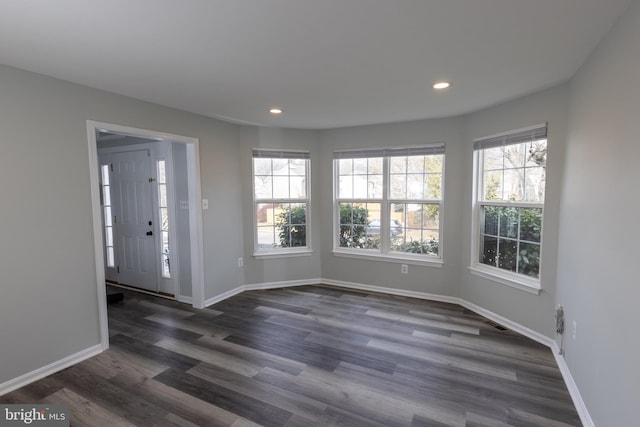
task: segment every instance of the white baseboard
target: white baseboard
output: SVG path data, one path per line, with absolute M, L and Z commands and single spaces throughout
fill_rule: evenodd
M 99 354 L 105 350 L 101 344 L 98 344 L 54 362 L 50 364 L 27 373 L 4 383 L 0 384 L 0 396 L 15 390 L 45 377 L 53 374 L 82 361 Z
M 591 417 L 583 399 L 575 382 L 564 357 L 560 352 L 558 344 L 554 341 L 551 348 L 561 373 L 581 420 L 584 427 L 595 427 L 595 424 Z
M 347 288 L 449 303 L 460 305 L 474 312 L 506 327 L 550 348 L 554 356 L 580 418 L 585 427 L 595 427 L 589 413 L 563 356 L 559 354 L 559 348 L 556 342 L 552 339 L 500 315 L 461 298 L 415 291 L 368 285 L 358 283 L 319 278 L 243 285 L 206 300 L 204 304 L 207 307 L 246 291 L 272 289 L 318 284 L 324 284 Z M 98 354 L 104 350 L 102 345 L 96 345 L 75 354 L 6 382 L 0 385 L 0 396 Z M 179 302 L 191 303 L 191 297 L 178 297 Z
M 415 291 L 368 285 L 358 283 L 334 280 L 332 279 L 321 279 L 320 283 L 341 287 L 356 289 L 393 295 L 409 297 L 455 304 L 460 304 L 460 298 L 434 294 L 426 293 Z
M 275 282 L 268 282 L 256 284 L 249 284 L 240 286 L 204 301 L 204 306 L 208 307 L 245 291 L 254 290 L 261 290 L 282 288 L 287 287 L 291 287 L 323 283 L 321 279 L 306 279 L 302 280 L 283 281 Z
M 267 289 L 315 284 L 323 284 L 354 289 L 442 302 L 460 305 L 476 313 L 550 348 L 555 358 L 559 368 L 581 420 L 585 427 L 595 427 L 564 358 L 559 353 L 559 349 L 556 342 L 551 338 L 500 315 L 461 298 L 415 291 L 398 289 L 330 279 L 312 279 L 308 280 L 264 283 L 241 286 L 214 299 L 216 303 L 246 290 Z
M 179 301 L 179 302 L 192 305 L 193 301 L 193 298 L 189 296 L 184 296 L 180 295 L 179 297 L 178 295 L 177 301 Z

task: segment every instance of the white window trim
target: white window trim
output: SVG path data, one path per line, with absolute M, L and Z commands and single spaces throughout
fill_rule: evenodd
M 394 263 L 427 266 L 439 268 L 444 266 L 443 260 L 434 256 L 424 255 L 417 255 L 409 254 L 405 255 L 400 252 L 396 253 L 404 255 L 400 256 L 395 256 L 396 252 L 392 254 L 383 254 L 377 250 L 336 248 L 332 252 L 334 256 L 367 260 L 373 260 Z
M 486 265 L 479 262 L 480 250 L 480 227 L 481 205 L 524 207 L 542 208 L 542 230 L 544 234 L 544 218 L 545 208 L 544 203 L 495 201 L 479 201 L 480 188 L 484 188 L 483 178 L 481 173 L 482 167 L 481 150 L 473 150 L 473 184 L 472 195 L 473 199 L 471 233 L 472 231 L 470 264 L 468 268 L 471 274 L 490 280 L 497 283 L 537 295 L 542 291 L 541 279 L 542 273 L 542 264 L 541 262 L 538 280 L 533 278 Z M 516 133 L 537 129 L 548 125 L 544 123 L 490 136 L 478 139 L 497 138 Z M 540 253 L 542 258 L 544 238 L 540 241 Z
M 255 251 L 253 254 L 254 258 L 259 259 L 279 258 L 311 256 L 314 252 L 313 250 L 307 247 L 298 247 L 294 248 L 277 248 L 259 251 Z
M 309 256 L 313 255 L 311 236 L 312 235 L 310 227 L 311 220 L 311 187 L 310 183 L 311 177 L 311 167 L 310 152 L 305 150 L 285 150 L 275 149 L 253 148 L 252 153 L 255 151 L 281 153 L 284 158 L 289 158 L 285 154 L 302 154 L 306 155 L 306 174 L 305 178 L 306 192 L 306 199 L 256 199 L 255 194 L 255 172 L 253 159 L 254 159 L 253 153 L 251 158 L 252 172 L 252 183 L 253 215 L 252 213 L 253 223 L 254 246 L 253 257 L 256 259 L 266 259 Z M 258 203 L 305 203 L 307 208 L 305 220 L 306 234 L 306 246 L 285 248 L 277 247 L 265 249 L 258 249 L 257 210 L 256 208 Z
M 389 197 L 390 174 L 389 169 L 390 155 L 384 155 L 385 151 L 421 149 L 428 146 L 394 148 L 390 149 L 354 150 L 343 151 L 343 153 L 351 151 L 359 153 L 366 153 L 371 150 L 371 155 L 361 157 L 383 157 L 383 197 L 379 199 L 338 199 L 338 193 L 339 177 L 336 165 L 336 158 L 332 159 L 333 169 L 333 246 L 332 252 L 334 256 L 359 259 L 428 266 L 440 268 L 444 265 L 443 223 L 444 213 L 446 153 L 440 153 L 443 155 L 442 170 L 441 196 L 439 200 L 424 199 L 418 200 L 405 200 L 393 199 Z M 381 232 L 381 240 L 380 249 L 374 249 L 346 248 L 340 247 L 338 239 L 340 223 L 338 206 L 341 202 L 346 203 L 381 203 L 381 224 L 388 224 L 388 208 L 391 203 L 410 203 L 421 204 L 430 203 L 439 205 L 439 230 L 438 255 L 425 255 L 390 251 L 390 238 Z M 444 143 L 440 143 L 433 146 L 444 145 Z

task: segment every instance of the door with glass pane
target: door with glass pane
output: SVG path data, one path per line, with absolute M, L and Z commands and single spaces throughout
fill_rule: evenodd
M 156 292 L 158 288 L 157 273 L 156 246 L 154 232 L 154 225 L 156 217 L 153 207 L 153 188 L 150 155 L 149 150 L 112 153 L 111 162 L 112 167 L 110 185 L 111 194 L 110 198 L 113 228 L 113 249 L 117 260 L 118 282 L 128 285 Z M 109 247 L 107 246 L 107 262 L 109 262 Z

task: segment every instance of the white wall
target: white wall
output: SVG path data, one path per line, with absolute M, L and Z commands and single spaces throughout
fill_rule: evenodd
M 325 220 L 319 215 L 320 207 L 318 195 L 321 189 L 320 184 L 320 176 L 321 162 L 319 154 L 318 135 L 316 131 L 270 128 L 261 128 L 249 126 L 242 126 L 240 130 L 240 141 L 241 153 L 240 168 L 242 175 L 243 220 L 245 233 L 244 238 L 244 268 L 245 280 L 246 284 L 255 284 L 284 281 L 313 279 L 321 277 L 321 234 L 326 231 Z M 311 228 L 309 232 L 313 253 L 309 256 L 299 256 L 288 258 L 264 259 L 257 259 L 253 257 L 254 249 L 254 216 L 252 170 L 252 152 L 253 148 L 309 150 L 311 158 L 311 205 L 310 218 Z
M 548 151 L 546 172 L 547 176 L 546 185 L 541 258 L 541 282 L 542 290 L 540 295 L 534 295 L 472 274 L 463 267 L 460 296 L 464 299 L 505 317 L 549 337 L 553 337 L 555 323 L 554 316 L 556 288 L 556 280 L 558 233 L 562 170 L 564 159 L 568 101 L 568 85 L 563 85 L 468 115 L 465 120 L 464 179 L 463 210 L 463 262 L 465 268 L 471 265 L 472 183 L 473 139 L 546 122 L 548 123 Z
M 635 407 L 638 400 L 640 346 L 636 330 L 640 318 L 636 305 L 640 294 L 635 266 L 640 238 L 637 226 L 640 144 L 640 87 L 635 80 L 640 73 L 640 3 L 634 1 L 631 9 L 569 85 L 564 85 L 459 118 L 431 120 L 320 131 L 283 130 L 239 126 L 130 99 L 0 65 L 0 192 L 2 199 L 0 266 L 3 293 L 0 303 L 0 383 L 16 377 L 99 343 L 86 131 L 86 119 L 200 138 L 202 196 L 210 200 L 210 209 L 204 212 L 205 297 L 211 298 L 244 284 L 325 277 L 330 279 L 460 297 L 552 338 L 554 304 L 564 304 L 569 325 L 575 319 L 578 324 L 577 339 L 566 341 L 566 360 L 597 426 L 627 426 L 636 423 Z M 336 257 L 332 253 L 332 152 L 337 149 L 446 142 L 444 268 L 410 266 L 408 275 L 400 275 L 398 264 Z M 472 139 L 542 122 L 549 122 L 549 150 L 542 261 L 542 294 L 535 296 L 469 274 L 470 252 Z M 253 215 L 251 176 L 251 148 L 290 148 L 311 150 L 312 186 L 313 256 L 261 261 L 253 258 Z M 244 257 L 245 269 L 237 268 L 237 257 Z
M 637 412 L 640 401 L 640 342 L 638 331 L 640 323 L 638 266 L 640 255 L 640 166 L 640 84 L 640 2 L 636 1 L 575 77 L 571 85 L 571 111 L 561 204 L 557 299 L 565 308 L 569 334 L 574 320 L 578 323 L 576 340 L 566 337 L 566 360 L 594 422 L 599 426 L 624 426 L 639 425 Z
M 341 281 L 451 296 L 458 296 L 459 273 L 462 266 L 461 245 L 462 200 L 460 196 L 463 190 L 465 173 L 462 161 L 463 142 L 462 119 L 449 119 L 416 121 L 394 124 L 355 127 L 320 131 L 320 147 L 321 186 L 319 195 L 320 215 L 323 222 L 322 242 L 322 273 L 325 278 Z M 446 142 L 445 167 L 444 208 L 440 217 L 443 222 L 442 244 L 444 264 L 442 268 L 427 266 L 409 265 L 408 274 L 400 274 L 400 261 L 386 262 L 348 258 L 337 256 L 332 253 L 333 183 L 332 155 L 334 151 L 344 149 L 423 145 L 437 142 Z
M 2 220 L 0 224 L 0 264 L 2 296 L 0 303 L 0 384 L 93 346 L 99 344 L 97 296 L 89 175 L 89 164 L 86 120 L 92 120 L 199 138 L 203 197 L 210 199 L 210 209 L 204 212 L 205 297 L 209 298 L 236 287 L 240 276 L 235 259 L 242 254 L 242 222 L 238 215 L 227 214 L 242 210 L 237 126 L 219 121 L 146 103 L 0 65 L 0 193 L 2 197 Z
M 186 144 L 180 143 L 172 143 L 172 151 L 174 178 L 176 225 L 175 223 L 177 253 L 173 258 L 178 260 L 178 284 L 180 296 L 192 297 L 190 236 L 189 229 L 190 225 L 189 216 L 189 209 L 183 209 L 180 205 L 180 201 L 189 201 L 188 188 L 187 156 Z

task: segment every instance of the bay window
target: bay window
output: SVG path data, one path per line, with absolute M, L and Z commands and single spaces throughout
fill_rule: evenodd
M 309 152 L 304 152 L 255 149 L 253 153 L 255 252 L 255 256 L 291 254 L 309 252 Z
M 334 252 L 338 254 L 349 254 L 363 256 L 379 256 L 420 261 L 440 260 L 442 256 L 441 244 L 442 228 L 440 219 L 442 210 L 445 144 L 435 144 L 421 147 L 339 151 L 334 153 L 335 206 L 334 211 Z
M 547 126 L 543 124 L 495 136 L 474 140 L 474 159 L 476 167 L 474 213 L 474 249 L 472 267 L 479 271 L 495 276 L 509 282 L 539 290 L 539 282 L 541 267 L 540 262 L 546 176 Z

